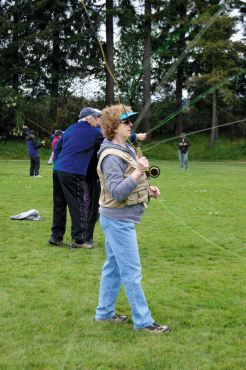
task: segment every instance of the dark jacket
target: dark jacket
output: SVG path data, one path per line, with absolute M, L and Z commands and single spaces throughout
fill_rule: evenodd
M 78 122 L 68 127 L 68 128 L 64 133 L 59 142 L 56 144 L 54 152 L 54 162 L 55 160 L 54 170 L 74 174 L 81 175 L 85 176 L 90 162 L 96 147 L 96 146 L 100 145 L 103 140 L 104 139 L 100 129 L 92 126 L 86 121 L 79 120 Z
M 179 144 L 178 144 L 180 152 L 182 153 L 186 153 L 188 151 L 188 147 L 192 144 L 191 143 L 187 138 L 182 138 L 179 140 Z
M 35 159 L 40 157 L 38 148 L 39 149 L 43 146 L 41 143 L 40 144 L 36 138 L 32 138 L 29 136 L 30 132 L 30 131 L 28 128 L 26 131 L 26 140 L 27 150 L 30 157 L 31 158 Z

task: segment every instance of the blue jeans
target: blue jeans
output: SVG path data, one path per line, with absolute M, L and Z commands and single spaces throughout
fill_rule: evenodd
M 188 169 L 188 152 L 184 153 L 183 153 L 179 151 L 180 167 L 181 168 L 183 168 L 184 162 L 185 164 L 185 168 Z
M 111 318 L 115 313 L 115 305 L 121 284 L 123 282 L 124 289 L 132 310 L 132 318 L 135 328 L 141 328 L 152 325 L 154 321 L 149 310 L 145 296 L 141 286 L 141 279 L 142 279 L 136 232 L 134 223 L 125 221 L 114 220 L 101 215 L 100 222 L 105 235 L 106 260 L 102 269 L 99 296 L 99 303 L 96 312 L 96 319 L 104 319 Z

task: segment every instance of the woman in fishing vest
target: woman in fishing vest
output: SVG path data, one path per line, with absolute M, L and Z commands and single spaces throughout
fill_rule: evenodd
M 132 125 L 128 118 L 136 114 L 128 107 L 121 105 L 106 107 L 102 112 L 102 128 L 105 139 L 98 152 L 99 160 L 97 168 L 101 186 L 100 205 L 100 223 L 105 235 L 106 260 L 102 269 L 98 305 L 95 318 L 95 322 L 108 322 L 123 323 L 127 321 L 129 317 L 115 313 L 115 306 L 120 287 L 122 282 L 132 310 L 132 318 L 135 330 L 142 330 L 155 333 L 161 333 L 170 331 L 169 326 L 157 324 L 151 315 L 141 284 L 142 277 L 135 225 L 140 222 L 147 204 L 149 197 L 157 197 L 161 194 L 156 186 L 149 186 L 145 172 L 149 166 L 148 160 L 144 157 L 137 159 L 133 148 L 128 141 Z

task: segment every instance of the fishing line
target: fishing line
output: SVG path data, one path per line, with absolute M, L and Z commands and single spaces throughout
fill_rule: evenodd
M 224 109 L 221 107 L 216 103 L 217 108 L 221 110 L 223 112 L 232 117 L 234 116 L 232 114 L 228 112 Z M 203 100 L 207 102 L 208 103 L 213 106 L 213 103 L 204 97 Z
M 205 241 L 222 250 L 235 257 L 242 259 L 246 259 L 244 256 L 241 256 L 233 252 L 232 252 L 218 244 L 214 242 L 208 238 L 204 236 L 204 235 L 197 231 L 182 220 L 174 213 L 170 211 L 170 209 L 166 207 L 163 203 L 164 201 L 162 200 L 158 200 L 162 203 L 160 203 L 163 209 L 167 211 L 171 216 L 171 217 L 175 217 L 179 222 L 181 224 L 192 231 L 195 234 Z
M 230 122 L 216 126 L 199 130 L 189 133 L 186 134 L 186 136 L 194 135 L 194 134 L 211 130 L 217 128 L 223 127 L 238 123 L 244 122 L 246 121 L 246 117 L 245 119 L 235 121 L 231 122 Z M 180 135 L 179 135 L 159 142 L 153 145 L 142 150 L 142 152 L 145 152 L 163 143 L 164 143 L 180 138 Z
M 179 114 L 194 104 L 199 101 L 206 96 L 212 93 L 219 88 L 220 88 L 229 80 L 235 76 L 227 78 L 224 81 L 219 84 L 218 84 L 215 86 L 210 88 L 203 93 L 194 98 L 191 102 L 187 104 L 183 107 L 181 107 L 175 111 L 176 112 L 170 114 L 167 118 L 157 124 L 147 132 L 148 134 L 155 131 L 155 130 L 159 128 L 163 125 L 167 123 L 174 118 Z
M 15 112 L 19 114 L 26 120 L 27 120 L 35 125 L 44 131 L 49 134 L 50 137 L 51 134 L 52 133 L 48 131 L 48 130 L 37 123 L 23 114 L 23 113 L 18 110 L 14 108 Z
M 119 86 L 118 82 L 108 64 L 106 56 L 101 42 L 97 35 L 96 31 L 93 24 L 92 23 L 86 6 L 84 0 L 79 0 L 82 5 L 93 33 L 93 34 L 97 41 L 101 51 L 103 59 L 104 64 L 107 70 L 114 82 L 116 86 L 118 94 L 118 99 L 120 105 L 121 103 L 121 102 Z
M 135 87 L 135 91 L 137 89 L 140 83 L 141 77 L 145 69 L 149 66 L 151 58 L 155 55 L 159 55 L 164 51 L 165 51 L 170 47 L 177 41 L 178 41 L 179 37 L 189 31 L 190 27 L 190 26 L 194 26 L 197 24 L 199 24 L 199 20 L 204 18 L 204 16 L 209 15 L 211 12 L 213 8 L 219 8 L 217 7 L 219 6 L 216 5 L 212 6 L 207 10 L 203 13 L 198 16 L 199 17 L 195 19 L 195 24 L 193 19 L 192 19 L 186 24 L 181 28 L 175 31 L 170 35 L 170 39 L 169 39 L 161 46 L 155 50 L 154 50 L 152 55 L 144 64 L 141 68 L 138 68 L 135 74 L 138 76 L 138 81 L 136 86 Z M 127 92 L 128 97 L 131 96 L 133 89 L 131 86 L 129 90 L 131 92 L 129 93 Z
M 116 86 L 118 94 L 118 101 L 119 105 L 122 105 L 123 109 L 125 114 L 127 114 L 125 107 L 125 105 L 121 103 L 120 91 L 118 82 L 112 71 L 109 66 L 107 60 L 105 53 L 102 46 L 101 42 L 98 37 L 95 29 L 93 24 L 92 23 L 86 6 L 84 0 L 78 0 L 80 1 L 82 5 L 86 15 L 91 28 L 94 36 L 96 39 L 100 48 L 105 66 L 107 70 L 114 82 Z M 130 141 L 128 137 L 127 140 L 127 141 L 134 149 L 135 150 L 134 146 Z
M 171 67 L 163 78 L 158 86 L 158 87 L 154 93 L 158 93 L 160 90 L 162 86 L 169 78 L 175 70 L 181 63 L 185 57 L 186 55 L 195 45 L 198 42 L 208 29 L 215 21 L 222 12 L 224 10 L 225 6 L 224 5 L 220 5 L 220 9 L 213 15 L 205 26 L 205 27 L 200 30 L 200 31 L 195 37 L 186 47 L 181 54 L 177 60 Z M 134 128 L 135 129 L 137 128 L 143 118 L 145 114 L 149 109 L 151 104 L 151 100 L 150 98 L 143 108 L 138 117 L 135 123 Z
M 166 75 L 162 80 L 159 86 L 159 89 L 167 77 L 168 78 L 183 60 L 186 54 L 196 43 L 203 35 L 221 13 L 225 6 L 221 6 L 219 10 L 215 13 L 204 28 L 198 34 L 188 45 L 178 59 L 175 64 L 171 67 Z M 200 95 L 194 99 L 189 104 L 184 107 L 179 108 L 176 112 L 173 113 L 163 121 L 162 121 L 147 132 L 150 133 L 154 131 L 171 120 L 184 110 L 190 106 L 194 104 L 205 96 L 212 92 L 219 87 L 221 87 L 227 80 L 227 79 L 222 83 L 209 89 L 204 93 Z M 106 56 L 103 49 L 102 45 L 97 35 L 94 27 L 92 23 L 86 6 L 84 0 L 80 0 L 81 3 L 85 12 L 91 28 L 101 50 L 104 62 L 107 69 L 110 75 L 117 86 L 119 102 L 120 105 L 120 98 L 119 85 L 117 80 L 111 70 L 107 62 Z M 137 126 L 141 116 L 143 112 L 143 109 L 134 125 L 134 130 L 136 131 Z M 124 104 L 123 107 L 124 109 Z
M 165 124 L 182 112 L 188 108 L 193 105 L 197 102 L 204 98 L 208 95 L 219 89 L 228 82 L 232 79 L 243 74 L 245 71 L 245 69 L 242 69 L 238 75 L 230 76 L 226 78 L 220 83 L 210 88 L 203 93 L 194 98 L 191 102 L 187 104 L 183 107 L 178 108 L 175 112 L 170 114 L 167 118 L 162 121 L 161 121 L 154 126 L 154 127 L 150 129 L 147 133 L 150 133 L 161 127 L 161 126 Z
M 98 37 L 95 29 L 92 23 L 86 6 L 84 0 L 79 0 L 81 3 L 85 12 L 91 28 L 93 32 L 93 34 L 97 41 L 101 50 L 102 55 L 106 68 L 113 80 L 116 85 L 118 94 L 118 101 L 119 105 L 122 105 L 123 109 L 125 114 L 127 114 L 125 107 L 125 106 L 121 101 L 119 85 L 117 80 L 109 66 L 107 62 L 107 59 L 101 43 Z M 131 142 L 129 138 L 127 136 L 126 140 L 128 143 L 134 150 L 135 152 L 135 148 L 134 146 Z

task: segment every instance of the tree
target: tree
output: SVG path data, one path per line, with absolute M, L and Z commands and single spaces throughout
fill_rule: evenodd
M 106 52 L 107 62 L 108 68 L 105 68 L 106 74 L 106 105 L 110 105 L 114 104 L 114 81 L 113 77 L 114 73 L 114 49 L 113 28 L 113 0 L 106 0 Z
M 119 7 L 117 10 L 118 22 L 118 26 L 120 29 L 120 36 L 119 40 L 116 44 L 115 59 L 115 75 L 116 75 L 123 101 L 127 104 L 136 107 L 133 109 L 139 109 L 140 102 L 142 101 L 142 84 L 141 84 L 143 72 L 143 46 L 142 33 L 139 28 L 139 23 L 140 21 L 135 9 L 130 0 L 123 0 L 119 3 Z
M 198 23 L 194 25 L 193 20 L 199 16 L 199 12 L 196 1 L 184 0 L 175 1 L 171 0 L 163 3 L 156 2 L 155 20 L 156 28 L 154 39 L 155 52 L 153 57 L 155 65 L 154 73 L 154 77 L 157 82 L 157 88 L 158 92 L 164 91 L 167 94 L 173 93 L 176 101 L 176 111 L 180 111 L 175 120 L 175 131 L 178 136 L 183 130 L 183 119 L 182 108 L 184 99 L 183 96 L 183 91 L 186 85 L 187 80 L 191 74 L 189 55 L 190 55 L 190 49 L 195 37 L 199 31 Z
M 31 36 L 33 31 L 33 27 L 30 21 L 31 17 L 31 3 L 27 0 L 19 0 L 15 1 L 0 1 L 0 78 L 0 84 L 4 86 L 5 85 L 12 87 L 17 94 L 22 87 L 23 83 L 25 83 L 28 73 L 28 67 L 26 64 L 26 57 L 28 54 L 33 40 Z
M 231 40 L 234 30 L 235 19 L 226 14 L 220 15 L 203 36 L 197 45 L 197 49 L 193 52 L 193 56 L 196 66 L 196 75 L 195 79 L 197 83 L 201 84 L 205 90 L 210 88 L 212 96 L 212 119 L 210 145 L 213 145 L 218 136 L 217 120 L 217 101 L 219 96 L 224 102 L 232 104 L 234 100 L 233 88 L 234 78 L 239 74 L 241 61 L 240 52 L 241 47 L 240 43 L 236 43 Z
M 145 112 L 143 119 L 142 125 L 144 132 L 148 132 L 150 128 L 150 117 L 151 95 L 151 4 L 150 0 L 145 0 L 144 26 L 144 50 L 143 63 L 144 67 L 143 78 L 143 106 L 146 107 Z
M 0 46 L 0 70 L 1 74 L 0 81 L 1 85 L 10 84 L 14 89 L 23 91 L 30 96 L 36 97 L 47 94 L 51 97 L 50 120 L 56 123 L 58 98 L 69 95 L 69 88 L 75 77 L 82 79 L 97 72 L 99 68 L 98 53 L 98 46 L 95 36 L 91 30 L 87 16 L 78 0 L 18 0 L 14 2 L 1 0 L 0 7 L 2 11 L 0 29 L 1 33 Z M 92 6 L 94 0 L 88 0 L 87 7 L 91 22 L 96 30 L 99 18 L 96 8 Z

